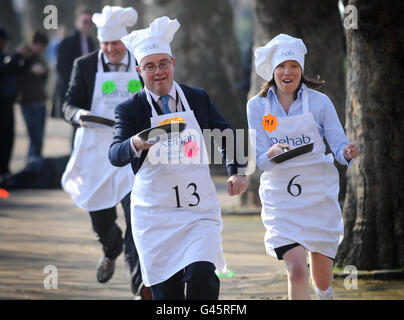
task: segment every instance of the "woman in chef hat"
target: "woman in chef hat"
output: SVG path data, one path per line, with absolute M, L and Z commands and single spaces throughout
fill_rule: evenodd
M 355 143 L 349 143 L 331 100 L 325 95 L 314 90 L 321 87 L 321 83 L 307 80 L 303 77 L 304 57 L 307 51 L 302 40 L 281 33 L 266 45 L 255 50 L 255 64 L 257 74 L 266 80 L 263 89 L 247 102 L 247 117 L 258 167 L 265 172 L 261 175 L 259 192 L 262 205 L 262 220 L 266 228 L 265 245 L 267 253 L 285 262 L 288 276 L 288 293 L 290 299 L 310 299 L 306 255 L 308 250 L 310 261 L 310 272 L 315 293 L 319 299 L 332 299 L 333 295 L 331 287 L 333 263 L 339 245 L 343 237 L 343 224 L 340 206 L 338 202 L 339 184 L 338 173 L 334 165 L 334 158 L 343 165 L 351 165 L 353 159 L 359 155 L 359 146 Z M 282 152 L 313 143 L 312 151 L 280 163 L 269 160 Z M 325 153 L 324 136 L 335 156 Z

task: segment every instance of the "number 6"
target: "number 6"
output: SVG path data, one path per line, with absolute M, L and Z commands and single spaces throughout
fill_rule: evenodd
M 302 190 L 301 185 L 294 183 L 296 184 L 293 184 L 293 180 L 297 177 L 301 176 L 299 175 L 294 176 L 291 180 L 290 180 L 288 185 L 287 188 L 288 193 L 295 197 L 299 196 L 301 194 Z M 291 186 L 296 186 L 297 190 L 298 188 L 298 192 L 297 194 L 293 194 L 291 188 L 293 187 Z

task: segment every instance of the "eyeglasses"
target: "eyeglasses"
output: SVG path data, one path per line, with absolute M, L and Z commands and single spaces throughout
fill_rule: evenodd
M 171 59 L 170 61 L 166 61 L 159 63 L 161 64 L 155 65 L 146 65 L 148 66 L 141 68 L 147 73 L 154 73 L 158 67 L 161 71 L 164 71 L 168 69 L 169 68 L 172 61 Z

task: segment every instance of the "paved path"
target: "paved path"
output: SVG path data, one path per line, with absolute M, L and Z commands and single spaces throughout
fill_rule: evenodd
M 96 265 L 101 256 L 101 247 L 95 239 L 87 213 L 74 206 L 69 196 L 61 190 L 24 190 L 12 191 L 9 198 L 0 200 L 0 299 L 133 299 L 121 254 L 118 260 L 116 272 L 113 278 L 106 284 L 97 283 L 95 275 Z M 287 282 L 283 263 L 268 257 L 265 253 L 263 242 L 264 230 L 259 216 L 224 215 L 223 246 L 229 268 L 235 272 L 236 276 L 231 278 L 222 278 L 220 299 L 287 299 Z M 373 280 L 359 281 L 357 290 L 348 290 L 343 287 L 343 278 L 333 281 L 337 299 L 404 299 L 404 281 L 377 281 Z M 69 152 L 70 127 L 60 120 L 48 119 L 45 144 L 45 156 L 59 156 Z M 24 128 L 21 124 L 21 117 L 17 108 L 17 134 L 12 166 L 14 172 L 23 169 L 26 150 L 28 145 Z M 238 200 L 226 195 L 225 178 L 215 177 L 215 182 L 222 207 L 228 211 L 237 206 Z M 45 289 L 44 280 L 49 274 L 43 271 L 48 266 L 55 266 L 58 274 L 57 289 Z M 119 207 L 119 224 L 124 228 L 123 213 Z

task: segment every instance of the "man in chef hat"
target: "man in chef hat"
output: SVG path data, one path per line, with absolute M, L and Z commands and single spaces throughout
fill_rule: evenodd
M 142 82 L 136 70 L 136 60 L 125 47 L 120 39 L 127 34 L 126 28 L 132 26 L 136 23 L 138 15 L 135 9 L 115 6 L 105 6 L 101 13 L 95 13 L 92 19 L 98 30 L 98 38 L 101 50 L 89 54 L 75 61 L 70 82 L 63 109 L 65 119 L 74 126 L 78 126 L 73 152 L 62 178 L 62 185 L 65 191 L 70 194 L 76 205 L 85 210 L 89 211 L 93 228 L 103 249 L 104 255 L 97 268 L 97 280 L 101 283 L 107 282 L 113 275 L 115 268 L 115 262 L 120 253 L 125 249 L 125 260 L 130 270 L 132 291 L 137 295 L 146 295 L 148 290 L 142 283 L 137 253 L 131 233 L 130 214 L 130 191 L 133 185 L 133 176 L 129 168 L 116 168 L 111 165 L 108 159 L 108 149 L 112 139 L 113 128 L 102 124 L 83 121 L 81 117 L 90 115 L 109 120 L 114 120 L 113 110 L 115 106 L 133 95 L 142 88 Z M 117 216 L 115 205 L 121 201 L 127 225 L 125 235 L 122 239 L 122 232 L 116 222 Z
M 152 288 L 153 299 L 218 299 L 220 283 L 214 271 L 226 272 L 221 240 L 222 220 L 216 191 L 210 175 L 209 164 L 201 163 L 186 163 L 170 164 L 164 161 L 155 164 L 148 155 L 170 155 L 170 145 L 180 144 L 180 151 L 189 142 L 195 146 L 195 154 L 184 151 L 179 157 L 190 157 L 206 150 L 202 133 L 202 129 L 231 129 L 230 125 L 222 116 L 205 91 L 179 84 L 174 81 L 174 71 L 176 60 L 171 51 L 170 43 L 180 26 L 176 19 L 172 20 L 167 17 L 160 17 L 153 21 L 149 28 L 135 31 L 122 38 L 123 43 L 135 56 L 139 64 L 137 69 L 144 81 L 146 88 L 115 108 L 116 128 L 109 155 L 112 164 L 116 166 L 125 166 L 130 163 L 136 176 L 131 198 L 132 220 L 132 230 L 139 256 L 144 284 Z M 161 122 L 172 118 L 179 119 L 186 123 L 186 128 L 181 133 L 181 138 L 170 138 L 172 142 L 158 141 L 152 144 L 140 138 L 137 134 L 146 129 L 157 126 Z M 228 189 L 230 195 L 242 194 L 247 186 L 245 175 L 238 175 L 239 163 L 227 161 Z M 233 157 L 226 157 L 226 145 L 222 149 L 225 160 Z

